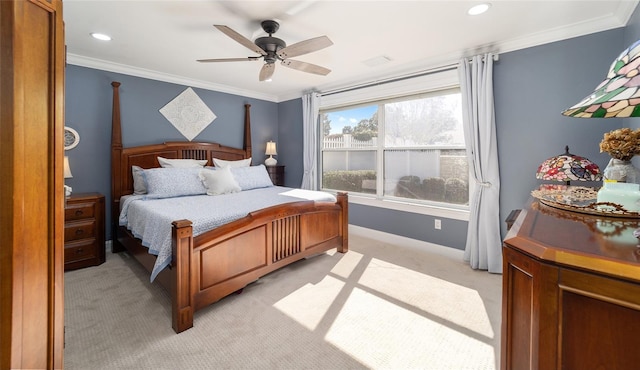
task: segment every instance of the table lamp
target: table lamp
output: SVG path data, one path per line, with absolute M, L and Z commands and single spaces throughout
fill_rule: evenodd
M 272 141 L 268 141 L 266 147 L 265 155 L 270 155 L 268 156 L 270 157 L 265 160 L 265 165 L 270 166 L 274 166 L 277 164 L 277 160 L 273 157 L 273 155 L 277 155 L 276 147 L 276 143 Z
M 583 157 L 569 153 L 569 147 L 565 146 L 565 153 L 547 159 L 539 166 L 536 174 L 536 178 L 544 180 L 561 181 L 566 182 L 566 185 L 570 185 L 570 180 L 579 181 L 600 181 L 602 177 L 599 167 L 594 163 Z

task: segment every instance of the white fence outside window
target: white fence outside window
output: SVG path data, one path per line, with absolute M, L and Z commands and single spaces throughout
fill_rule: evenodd
M 323 149 L 332 149 L 355 148 L 371 148 L 377 146 L 377 137 L 373 137 L 368 141 L 361 141 L 356 139 L 350 134 L 343 134 L 339 136 L 324 137 L 323 142 Z

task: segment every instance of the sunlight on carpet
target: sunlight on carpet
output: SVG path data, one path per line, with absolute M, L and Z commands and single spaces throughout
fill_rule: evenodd
M 369 366 L 388 368 L 416 368 L 428 363 L 431 368 L 448 369 L 460 369 L 473 363 L 477 365 L 483 361 L 493 363 L 493 348 L 447 326 L 411 310 L 359 289 L 354 289 L 328 334 L 326 339 L 347 353 Z M 465 348 L 474 348 L 473 353 L 465 353 Z M 356 320 L 365 316 L 368 320 Z
M 317 284 L 308 284 L 290 294 L 274 304 L 275 307 L 306 328 L 310 330 L 315 330 L 335 300 L 341 290 L 344 286 L 344 283 L 332 277 L 327 277 Z
M 491 368 L 496 361 L 494 354 L 495 334 L 481 296 L 476 290 L 389 262 L 350 251 L 335 265 L 330 274 L 315 284 L 307 284 L 292 292 L 275 303 L 275 307 L 309 330 L 314 330 L 325 320 L 331 321 L 325 339 L 347 354 L 365 365 L 373 367 L 420 367 L 428 363 L 432 368 L 445 369 L 461 369 L 473 364 L 479 368 Z

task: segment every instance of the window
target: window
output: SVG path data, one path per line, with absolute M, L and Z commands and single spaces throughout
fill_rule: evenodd
M 469 193 L 469 169 L 467 161 L 462 123 L 461 96 L 459 89 L 450 88 L 420 94 L 320 110 L 321 143 L 321 184 L 323 189 L 344 191 L 381 200 L 391 200 L 450 208 L 468 209 Z

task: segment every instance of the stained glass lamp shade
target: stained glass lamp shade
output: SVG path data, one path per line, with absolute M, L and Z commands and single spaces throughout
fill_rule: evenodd
M 569 153 L 569 149 L 566 145 L 565 153 L 552 157 L 544 161 L 538 168 L 536 175 L 537 179 L 566 182 L 569 186 L 571 180 L 578 181 L 598 181 L 602 180 L 602 175 L 598 166 L 589 160 L 583 157 Z
M 594 92 L 572 107 L 561 113 L 566 116 L 582 118 L 639 117 L 640 114 L 640 39 L 632 45 L 621 53 L 613 62 L 606 78 L 601 84 L 597 86 Z

